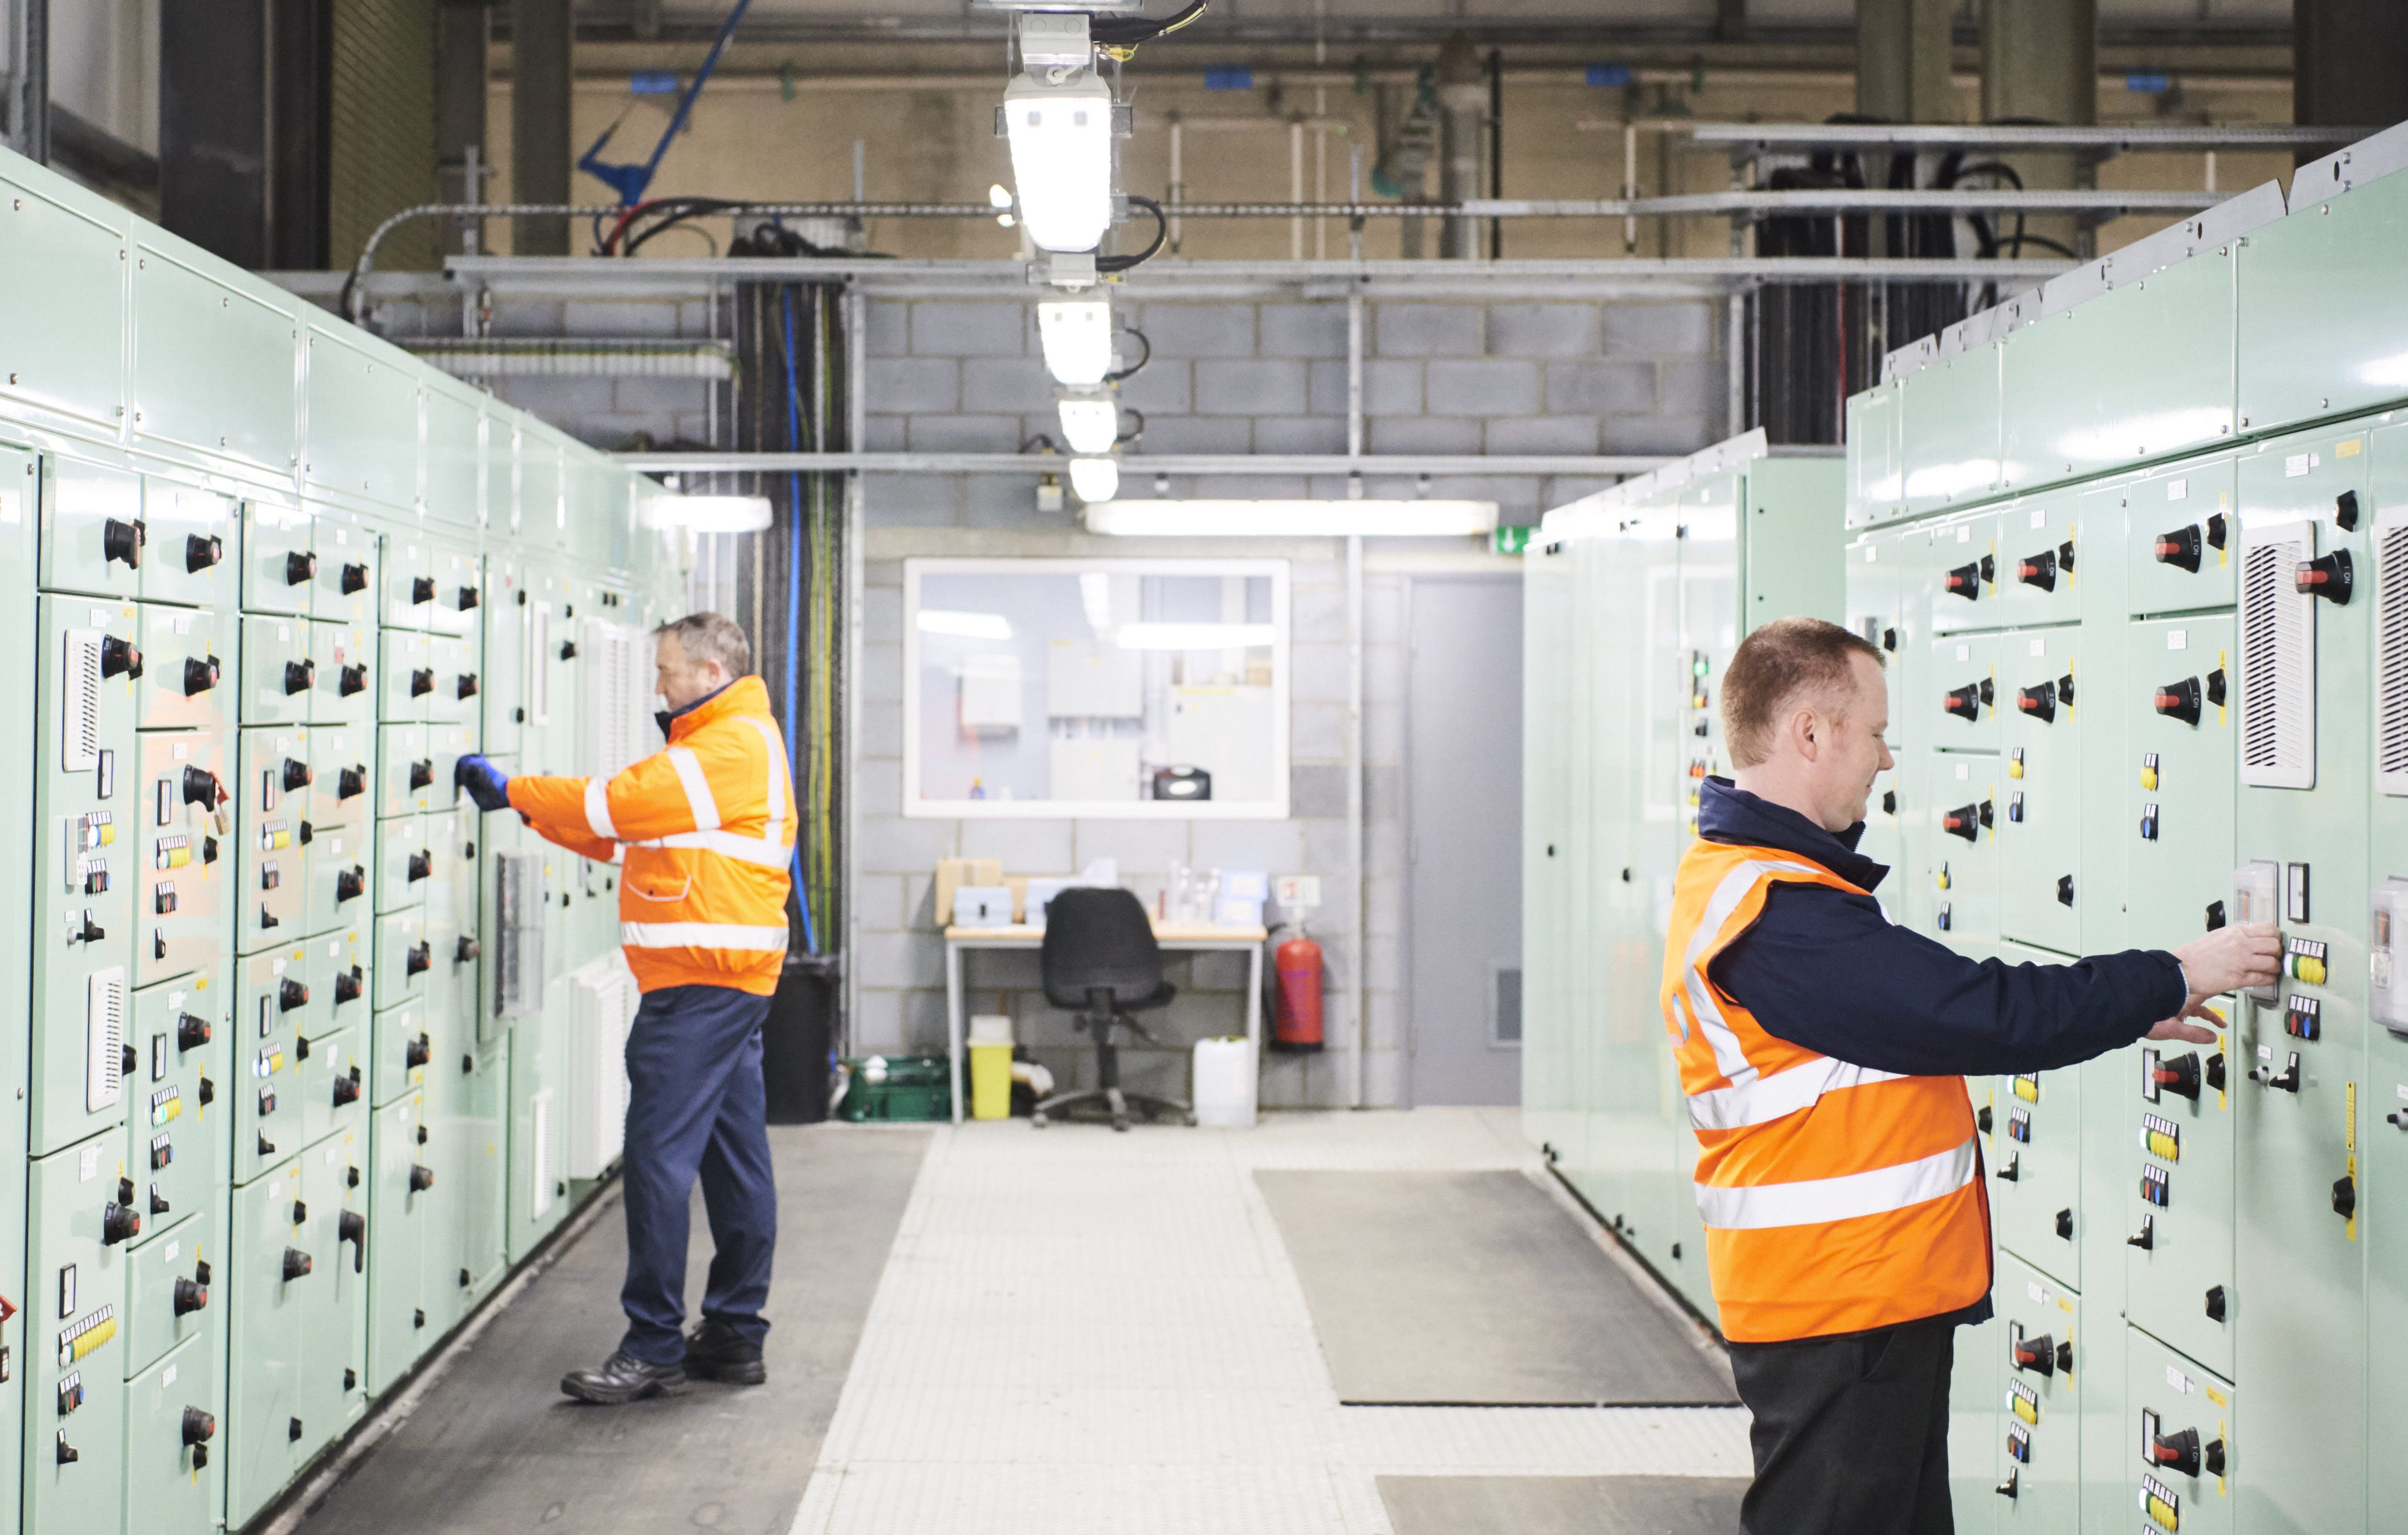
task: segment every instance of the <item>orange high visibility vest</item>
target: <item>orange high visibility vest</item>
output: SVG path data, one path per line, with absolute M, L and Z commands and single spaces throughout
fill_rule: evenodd
M 1677 871 L 1660 999 L 1700 1152 L 1693 1187 L 1706 1231 L 1710 1278 L 1726 1336 L 1733 1341 L 1768 1342 L 1848 1333 L 1948 1313 L 1980 1300 L 1991 1283 L 1990 1227 L 1973 1117 L 1962 1077 L 1907 1077 L 1847 1064 L 1775 1037 L 1708 978 L 1712 960 L 1755 924 L 1774 882 L 1810 882 L 1864 893 L 1820 865 L 1786 851 L 1693 840 Z
M 716 985 L 767 996 L 775 992 L 789 939 L 785 911 L 796 838 L 796 809 L 787 757 L 761 679 L 747 675 L 670 723 L 667 748 L 607 780 L 523 775 L 509 779 L 509 801 L 546 839 L 597 861 L 624 861 L 620 896 L 621 935 L 625 956 L 641 991 L 688 984 Z

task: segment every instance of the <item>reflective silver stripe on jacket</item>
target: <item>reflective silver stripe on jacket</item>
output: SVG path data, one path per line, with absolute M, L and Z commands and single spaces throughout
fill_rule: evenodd
M 1761 1229 L 1824 1224 L 1901 1210 L 1958 1191 L 1973 1179 L 1977 1165 L 1976 1140 L 1971 1136 L 1956 1147 L 1915 1161 L 1832 1178 L 1741 1186 L 1693 1184 L 1702 1223 L 1710 1228 L 1728 1230 Z

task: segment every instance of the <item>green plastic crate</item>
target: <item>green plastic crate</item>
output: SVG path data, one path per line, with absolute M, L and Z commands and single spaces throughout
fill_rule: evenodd
M 943 1121 L 952 1118 L 952 1096 L 947 1058 L 941 1054 L 856 1058 L 842 1061 L 842 1096 L 837 1106 L 837 1113 L 847 1122 L 885 1121 Z

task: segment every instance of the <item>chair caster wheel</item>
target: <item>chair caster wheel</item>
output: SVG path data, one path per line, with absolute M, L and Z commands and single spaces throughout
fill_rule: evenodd
M 1049 1125 L 1049 1116 L 1042 1112 L 1032 1113 L 1032 1124 L 1034 1127 L 1042 1129 Z
M 1130 1123 L 1127 1117 L 1123 1115 L 1112 1118 L 1112 1126 L 1115 1132 L 1126 1132 L 1130 1126 Z

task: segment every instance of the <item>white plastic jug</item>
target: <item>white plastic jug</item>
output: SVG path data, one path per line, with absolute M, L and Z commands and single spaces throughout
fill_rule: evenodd
M 1257 1083 L 1254 1044 L 1245 1037 L 1198 1039 L 1193 1052 L 1193 1104 L 1199 1126 L 1252 1127 L 1256 1120 Z

